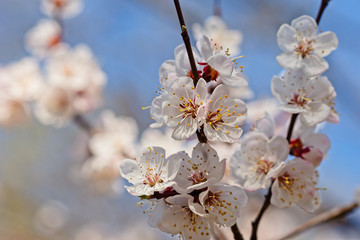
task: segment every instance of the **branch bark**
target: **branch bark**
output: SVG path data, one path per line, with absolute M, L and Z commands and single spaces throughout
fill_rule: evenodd
M 336 207 L 320 214 L 309 220 L 298 227 L 284 236 L 280 238 L 282 240 L 287 239 L 294 236 L 299 234 L 311 228 L 323 223 L 336 219 L 343 217 L 349 214 L 354 211 L 357 207 L 359 207 L 358 203 L 354 203 L 343 206 Z

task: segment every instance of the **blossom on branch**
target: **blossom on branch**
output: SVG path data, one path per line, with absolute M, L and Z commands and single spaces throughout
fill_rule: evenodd
M 312 17 L 305 15 L 295 19 L 291 22 L 291 26 L 287 24 L 283 24 L 279 29 L 277 33 L 277 40 L 279 47 L 285 52 L 277 56 L 277 60 L 282 67 L 293 70 L 302 70 L 307 75 L 312 76 L 321 74 L 329 68 L 328 63 L 323 58 L 330 54 L 334 50 L 338 47 L 338 40 L 336 36 L 333 32 L 324 32 L 317 34 L 318 27 L 315 21 Z
M 48 56 L 52 53 L 57 49 L 61 43 L 61 29 L 59 25 L 56 21 L 48 19 L 42 19 L 36 26 L 28 31 L 25 36 L 25 46 L 28 51 L 35 56 L 42 58 Z
M 165 190 L 175 184 L 174 179 L 178 171 L 181 157 L 176 154 L 172 155 L 167 158 L 165 156 L 165 149 L 158 147 L 150 147 L 145 150 L 138 160 L 126 159 L 120 162 L 120 172 L 121 176 L 134 185 L 125 187 L 131 195 L 141 196 L 145 195 L 148 196 L 152 195 L 156 192 L 160 192 Z
M 194 24 L 192 28 L 194 36 L 197 41 L 201 39 L 204 35 L 211 40 L 211 44 L 213 48 L 214 48 L 216 52 L 223 52 L 227 51 L 233 55 L 239 54 L 240 50 L 240 46 L 242 42 L 243 38 L 242 33 L 238 30 L 234 30 L 228 29 L 225 22 L 221 17 L 217 16 L 209 16 L 205 21 L 203 26 L 197 23 Z
M 280 208 L 286 207 L 290 207 L 294 204 L 296 204 L 300 207 L 309 212 L 313 212 L 319 208 L 321 202 L 320 195 L 316 186 L 318 181 L 318 173 L 315 169 L 312 164 L 299 158 L 297 158 L 288 162 L 287 161 L 283 168 L 278 169 L 272 189 L 272 194 L 271 203 Z
M 240 150 L 236 152 L 231 159 L 230 162 L 232 173 L 236 179 L 246 190 L 253 191 L 262 188 L 268 188 L 270 185 L 276 171 L 284 165 L 284 161 L 287 159 L 289 152 L 289 147 L 287 142 L 283 137 L 277 136 L 270 139 L 264 134 L 260 132 L 249 132 L 242 137 Z
M 58 17 L 63 18 L 71 18 L 76 16 L 82 11 L 83 7 L 83 0 L 42 0 L 42 2 L 41 9 L 44 14 L 48 16 L 58 18 Z
M 328 119 L 332 109 L 332 103 L 336 94 L 334 89 L 327 77 L 323 76 L 307 77 L 297 71 L 287 71 L 284 77 L 281 78 L 274 76 L 271 82 L 271 89 L 274 96 L 279 100 L 282 105 L 280 108 L 283 110 L 293 114 L 298 113 L 302 123 L 307 126 L 312 126 Z

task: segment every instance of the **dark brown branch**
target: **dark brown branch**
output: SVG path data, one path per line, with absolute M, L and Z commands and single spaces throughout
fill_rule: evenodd
M 330 1 L 331 0 L 322 0 L 318 13 L 316 19 L 317 24 L 319 25 L 320 20 L 325 9 Z
M 190 39 L 185 23 L 180 5 L 179 0 L 174 0 L 174 2 L 178 17 L 180 24 L 181 30 L 182 32 L 181 33 L 187 52 L 193 75 L 194 83 L 194 85 L 195 87 L 199 79 L 199 76 L 197 70 L 196 64 L 193 53 L 190 41 Z
M 92 135 L 94 131 L 93 127 L 91 125 L 84 117 L 78 114 L 74 116 L 73 120 L 76 124 L 77 125 L 87 133 L 87 134 Z
M 214 10 L 213 14 L 214 16 L 218 16 L 221 17 L 221 5 L 220 7 L 221 0 L 214 0 Z
M 233 235 L 235 240 L 243 240 L 243 237 L 238 228 L 237 224 L 235 223 L 232 227 L 231 225 L 231 229 L 233 233 Z
M 326 222 L 343 217 L 349 214 L 355 210 L 355 209 L 360 206 L 356 203 L 354 203 L 344 206 L 336 207 L 320 214 L 318 215 L 306 222 L 301 225 L 294 230 L 279 239 L 287 239 L 307 230 L 313 227 Z
M 287 134 L 287 138 L 286 138 L 289 143 L 290 143 L 291 138 L 294 127 L 296 120 L 297 116 L 298 118 L 298 113 L 294 114 L 292 114 L 288 130 Z
M 262 207 L 256 218 L 252 223 L 252 227 L 251 240 L 257 240 L 257 232 L 259 225 L 261 219 L 263 215 L 267 209 L 270 205 L 271 203 L 272 189 L 273 181 L 269 188 Z

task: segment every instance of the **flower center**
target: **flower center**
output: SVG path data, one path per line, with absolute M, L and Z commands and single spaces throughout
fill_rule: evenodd
M 204 171 L 205 172 L 201 171 L 200 171 L 196 169 L 189 178 L 190 181 L 192 181 L 193 185 L 203 182 L 207 181 L 207 177 L 208 173 Z
M 210 82 L 211 80 L 216 81 L 219 75 L 219 73 L 213 68 L 209 65 L 206 64 L 206 65 L 203 69 L 202 77 L 206 82 Z
M 209 112 L 207 115 L 206 121 L 213 129 L 217 129 L 217 125 L 219 124 L 223 124 L 224 123 L 222 119 L 222 117 L 228 113 L 229 111 L 228 109 L 225 113 L 221 113 L 222 108 L 218 108 L 218 109 L 212 112 Z
M 160 177 L 160 175 L 152 173 L 153 172 L 149 171 L 145 174 L 144 178 L 145 176 L 144 184 L 147 184 L 151 186 L 149 187 L 153 187 L 158 183 L 162 183 L 163 181 Z
M 58 8 L 60 8 L 64 7 L 65 3 L 65 1 L 63 0 L 53 0 L 53 4 Z
M 199 107 L 200 106 L 195 103 L 195 99 L 186 99 L 183 97 L 182 96 L 179 100 L 180 102 L 179 107 L 179 111 L 182 112 L 183 112 L 183 118 L 184 118 L 190 115 L 191 117 L 196 118 L 197 112 Z
M 300 138 L 296 138 L 298 139 L 291 140 L 290 143 L 290 154 L 291 154 L 297 157 L 302 157 L 302 154 L 304 154 L 310 151 L 310 147 L 305 147 L 304 149 L 304 146 Z
M 303 38 L 300 43 L 296 49 L 298 55 L 301 55 L 302 58 L 305 58 L 306 56 L 310 56 L 310 55 L 313 50 L 312 44 L 313 40 L 309 40 L 305 38 Z
M 288 172 L 285 172 L 283 175 L 278 177 L 278 179 L 279 185 L 283 188 L 281 189 L 287 190 L 291 192 L 293 192 L 292 187 L 295 182 L 295 179 L 293 177 L 292 178 Z
M 257 173 L 266 175 L 270 170 L 271 168 L 274 164 L 274 163 L 268 160 L 264 160 L 266 159 L 262 160 L 258 160 L 257 163 L 257 167 L 256 171 Z
M 47 48 L 48 47 L 49 49 L 55 46 L 61 42 L 61 37 L 62 36 L 58 35 L 54 37 L 49 40 Z
M 289 102 L 289 104 L 293 104 L 303 107 L 311 101 L 311 99 L 307 98 L 306 97 L 304 92 L 302 93 L 296 93 L 294 94 L 292 99 Z

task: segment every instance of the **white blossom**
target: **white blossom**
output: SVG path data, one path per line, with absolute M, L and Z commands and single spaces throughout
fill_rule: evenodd
M 230 165 L 234 176 L 245 189 L 251 191 L 263 188 L 268 188 L 270 185 L 275 172 L 284 165 L 284 162 L 287 158 L 289 151 L 289 147 L 287 142 L 283 137 L 277 136 L 270 139 L 267 136 L 260 132 L 249 132 L 242 137 L 240 150 L 234 154 L 230 161 Z
M 230 87 L 246 87 L 248 84 L 242 73 L 241 67 L 237 67 L 236 58 L 230 58 L 227 54 L 217 53 L 215 49 L 211 45 L 210 40 L 205 36 L 197 42 L 198 51 L 194 48 L 192 48 L 196 66 L 199 77 L 204 79 L 207 82 L 215 81 L 219 84 L 222 83 Z M 174 50 L 175 60 L 168 60 L 163 63 L 160 68 L 159 74 L 162 87 L 165 90 L 175 81 L 176 77 L 183 77 L 185 76 L 194 78 L 186 49 L 184 45 L 180 45 Z
M 61 41 L 61 29 L 57 22 L 53 20 L 47 19 L 41 19 L 36 26 L 28 31 L 25 36 L 25 45 L 27 50 L 34 55 L 41 58 L 47 56 L 53 52 L 60 45 Z
M 163 109 L 162 112 L 165 122 L 168 127 L 174 128 L 172 136 L 174 139 L 181 140 L 185 139 L 191 136 L 195 133 L 199 126 L 198 124 L 199 120 L 197 118 L 199 107 L 204 104 L 207 97 L 207 90 L 205 81 L 202 79 L 200 79 L 195 89 L 193 80 L 188 77 L 181 77 L 172 85 L 170 90 L 166 99 L 161 105 Z M 156 100 L 156 98 L 153 102 L 153 105 Z
M 194 24 L 192 28 L 194 36 L 197 41 L 201 39 L 204 36 L 208 37 L 211 41 L 212 46 L 216 52 L 226 51 L 227 50 L 233 55 L 237 55 L 240 51 L 240 46 L 242 42 L 243 38 L 242 33 L 238 30 L 233 30 L 227 28 L 226 24 L 222 18 L 218 16 L 209 16 L 205 21 L 203 26 L 197 23 Z
M 313 212 L 320 207 L 321 200 L 320 195 L 316 186 L 318 181 L 318 173 L 315 169 L 312 164 L 299 158 L 295 159 L 287 162 L 283 168 L 279 169 L 272 187 L 272 194 L 271 203 L 280 208 L 293 206 L 291 205 L 296 204 L 300 207 L 309 212 Z
M 8 127 L 13 127 L 21 125 L 28 121 L 30 117 L 30 108 L 29 103 L 39 95 L 42 83 L 42 77 L 36 60 L 32 58 L 24 58 L 19 61 L 8 65 L 0 69 L 0 125 Z
M 42 12 L 48 16 L 52 17 L 71 18 L 76 16 L 82 11 L 83 7 L 83 0 L 42 0 L 42 3 L 41 8 Z
M 164 209 L 158 213 L 154 210 L 152 215 L 158 215 L 158 220 L 156 226 L 162 231 L 175 235 L 180 235 L 185 240 L 207 240 L 211 238 L 212 225 L 208 218 L 200 216 L 192 211 L 191 207 L 192 208 L 201 208 L 200 203 L 192 204 L 190 209 L 189 203 L 194 203 L 194 197 L 187 195 L 178 195 L 176 196 L 167 198 L 167 202 L 171 205 L 166 205 L 165 209 Z
M 51 86 L 43 86 L 43 94 L 37 99 L 35 107 L 35 115 L 39 121 L 43 124 L 48 125 L 53 125 L 56 127 L 61 127 L 66 123 L 74 116 L 75 112 L 72 104 L 73 96 L 72 92 L 68 90 L 61 87 Z
M 236 221 L 240 216 L 240 209 L 246 205 L 248 199 L 246 193 L 239 187 L 235 186 L 231 186 L 223 183 L 220 183 L 209 186 L 207 190 L 200 193 L 199 198 L 200 203 L 203 207 L 202 211 L 197 211 L 198 208 L 193 208 L 193 211 L 201 216 L 207 216 L 212 219 L 217 223 L 222 226 L 230 227 L 234 225 Z
M 284 77 L 280 78 L 276 76 L 272 79 L 271 88 L 273 94 L 280 102 L 282 104 L 281 109 L 290 113 L 298 113 L 301 121 L 305 125 L 312 126 L 328 119 L 332 108 L 332 103 L 336 95 L 333 87 L 329 80 L 325 76 L 307 77 L 298 72 L 287 71 Z
M 338 41 L 336 35 L 332 32 L 323 32 L 317 35 L 317 24 L 313 18 L 304 15 L 292 21 L 291 26 L 287 24 L 283 24 L 279 29 L 277 36 L 277 40 L 279 47 L 285 52 L 277 56 L 277 60 L 281 66 L 287 69 L 296 70 L 302 69 L 306 75 L 312 76 L 321 74 L 329 68 L 328 63 L 322 58 L 328 55 L 338 47 Z
M 229 97 L 227 89 L 224 85 L 220 85 L 215 89 L 207 103 L 200 108 L 199 113 L 199 117 L 200 123 L 204 123 L 204 132 L 209 141 L 214 141 L 219 140 L 223 142 L 233 142 L 237 141 L 243 132 L 241 128 L 245 121 L 247 109 L 244 102 L 239 99 L 233 99 Z
M 120 162 L 120 172 L 121 176 L 134 186 L 127 186 L 125 187 L 131 195 L 141 196 L 145 195 L 149 196 L 157 192 L 165 191 L 168 187 L 172 187 L 175 183 L 173 180 L 178 172 L 180 161 L 180 156 L 177 154 L 172 155 L 167 158 L 165 156 L 165 149 L 158 147 L 150 147 L 144 151 L 140 158 L 136 161 L 131 159 L 126 159 Z
M 202 189 L 210 185 L 219 182 L 223 177 L 225 169 L 226 163 L 225 159 L 220 161 L 217 153 L 210 145 L 202 143 L 198 143 L 193 150 L 191 159 L 186 152 L 179 152 L 178 155 L 181 160 L 180 167 L 177 174 L 175 180 L 177 184 L 174 187 L 176 191 L 181 192 L 187 193 L 192 191 L 196 189 Z

